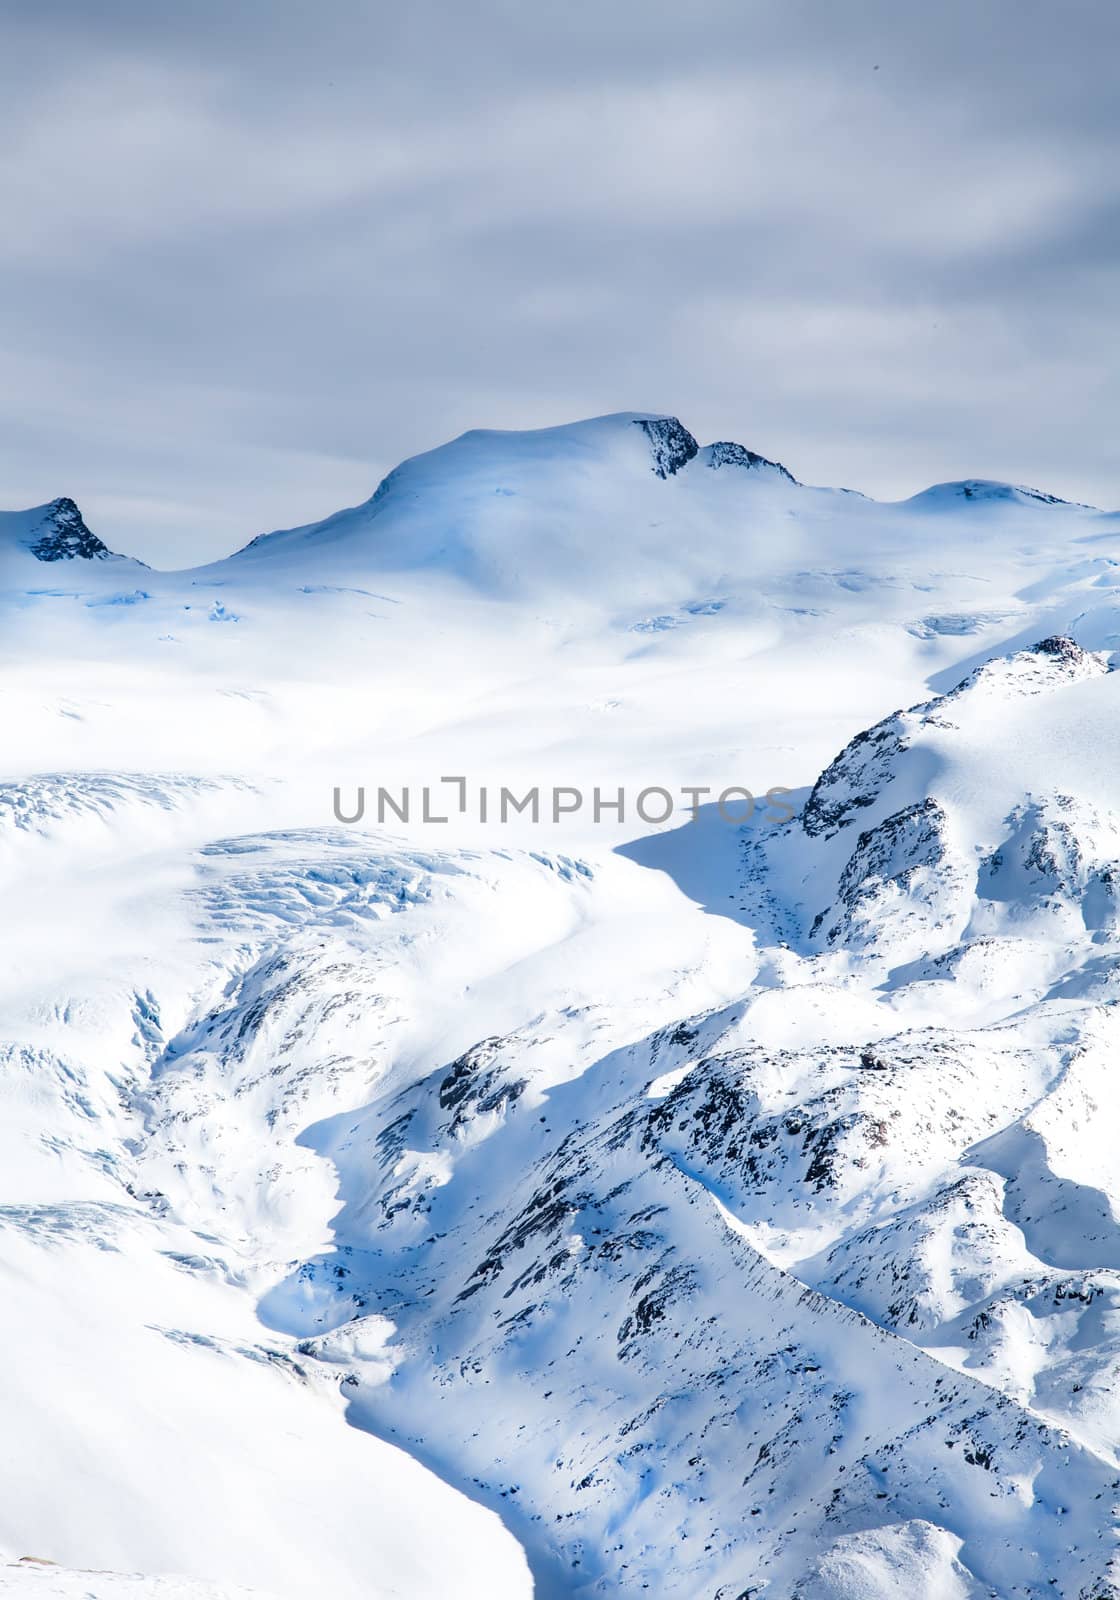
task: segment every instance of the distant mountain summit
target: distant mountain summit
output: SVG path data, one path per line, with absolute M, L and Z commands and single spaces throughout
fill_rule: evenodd
M 812 522 L 850 517 L 893 542 L 897 517 L 936 515 L 987 530 L 1019 513 L 1084 515 L 1094 509 L 1030 488 L 983 479 L 936 484 L 901 502 L 879 502 L 850 490 L 806 485 L 782 463 L 727 438 L 703 446 L 675 414 L 622 412 L 550 427 L 525 430 L 474 429 L 400 463 L 384 476 L 368 500 L 308 524 L 258 534 L 224 560 L 189 570 L 216 581 L 269 581 L 276 577 L 353 582 L 374 575 L 425 571 L 498 595 L 570 591 L 618 594 L 645 587 L 653 604 L 664 589 L 721 587 L 725 578 L 756 574 L 763 536 L 789 538 Z M 28 511 L 0 512 L 0 547 L 43 563 L 121 560 L 86 524 L 75 500 L 64 496 Z
M 748 469 L 769 469 L 792 484 L 799 486 L 798 481 L 784 465 L 760 455 L 735 442 L 719 440 L 706 448 L 706 464 L 713 469 L 730 466 Z
M 653 470 L 658 477 L 665 478 L 676 473 L 696 457 L 699 451 L 698 442 L 675 416 L 650 419 L 638 418 L 634 424 L 643 431 L 649 441 L 653 458 Z
M 745 515 L 755 527 L 766 516 L 785 517 L 792 506 L 815 494 L 833 500 L 832 492 L 806 490 L 782 464 L 731 440 L 702 445 L 676 416 L 625 412 L 554 427 L 524 431 L 472 430 L 428 452 L 409 458 L 385 475 L 368 501 L 307 526 L 260 535 L 232 557 L 239 578 L 299 565 L 303 576 L 353 582 L 361 576 L 423 570 L 498 596 L 578 590 L 609 597 L 641 590 L 651 604 L 678 587 L 687 600 L 739 569 L 751 546 L 742 536 Z
M 21 541 L 36 559 L 45 562 L 76 559 L 99 560 L 110 558 L 114 553 L 87 526 L 75 501 L 68 497 L 59 497 L 42 509 L 43 514 L 39 523 L 29 528 L 28 533 Z
M 914 496 L 906 503 L 912 506 L 934 508 L 962 500 L 978 504 L 1023 504 L 1034 502 L 1049 506 L 1074 506 L 1078 509 L 1096 509 L 1077 502 L 1070 502 L 1062 498 L 1025 485 L 1015 485 L 1000 481 L 977 479 L 970 479 L 936 484 Z

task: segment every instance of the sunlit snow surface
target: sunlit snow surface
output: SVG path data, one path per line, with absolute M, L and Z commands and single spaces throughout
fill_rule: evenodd
M 940 486 L 898 506 L 804 485 L 727 442 L 702 449 L 672 420 L 627 415 L 535 434 L 473 434 L 397 468 L 368 504 L 192 572 L 161 574 L 107 553 L 70 502 L 0 517 L 0 707 L 6 739 L 0 822 L 5 944 L 0 972 L 0 1595 L 354 1600 L 654 1595 L 690 1600 L 1115 1599 L 1120 1450 L 1120 1159 L 1116 1129 L 1120 982 L 1119 519 L 983 480 Z M 331 791 L 437 785 L 448 774 L 490 787 L 786 786 L 796 816 L 730 827 L 710 805 L 654 829 L 635 820 L 481 821 L 341 826 Z

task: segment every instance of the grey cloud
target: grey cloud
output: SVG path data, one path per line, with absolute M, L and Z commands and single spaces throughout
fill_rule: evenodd
M 70 492 L 110 543 L 167 563 L 216 554 L 265 527 L 305 520 L 361 497 L 396 459 L 473 425 L 532 426 L 615 409 L 674 409 L 698 435 L 734 437 L 788 462 L 802 478 L 903 495 L 934 479 L 977 474 L 1023 479 L 1078 498 L 1120 503 L 1120 454 L 1108 416 L 1117 406 L 1117 111 L 1110 81 L 1120 21 L 1111 0 L 1055 8 L 1035 3 L 725 3 L 424 4 L 142 4 L 10 4 L 0 83 L 1 502 L 20 505 Z

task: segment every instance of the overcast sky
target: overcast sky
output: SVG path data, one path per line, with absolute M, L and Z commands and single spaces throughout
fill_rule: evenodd
M 730 437 L 783 461 L 801 478 L 897 497 L 947 477 L 1002 477 L 1111 507 L 1120 506 L 1120 98 L 1116 91 L 1120 9 L 1115 0 L 769 0 L 174 0 L 0 0 L 0 506 L 24 506 L 71 493 L 109 544 L 162 564 L 185 564 L 365 498 L 395 461 L 474 426 L 531 427 L 622 409 L 674 411 L 703 442 Z

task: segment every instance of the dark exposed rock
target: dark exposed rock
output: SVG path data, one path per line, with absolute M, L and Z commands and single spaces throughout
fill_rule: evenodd
M 493 1036 L 482 1040 L 452 1062 L 446 1074 L 440 1083 L 438 1093 L 439 1106 L 444 1110 L 456 1108 L 471 1094 L 480 1074 L 491 1062 L 501 1043 L 500 1037 Z
M 416 1110 L 413 1108 L 404 1113 L 379 1131 L 375 1138 L 375 1146 L 383 1166 L 391 1168 L 397 1163 L 405 1147 L 409 1129 L 416 1116 Z
M 699 448 L 697 442 L 675 417 L 649 419 L 638 419 L 635 424 L 643 430 L 651 446 L 654 474 L 663 479 L 676 473 L 698 454 Z
M 104 543 L 88 529 L 75 502 L 67 497 L 61 497 L 51 504 L 30 545 L 31 553 L 39 560 L 45 562 L 74 559 L 106 559 L 112 555 Z
M 453 1111 L 449 1132 L 454 1135 L 476 1116 L 492 1112 L 501 1112 L 514 1105 L 521 1097 L 527 1085 L 524 1080 L 507 1077 L 501 1061 L 496 1060 L 504 1041 L 497 1036 L 484 1039 L 454 1061 L 439 1085 L 438 1099 L 441 1109 Z
M 570 1185 L 584 1173 L 577 1169 L 566 1174 L 535 1193 L 527 1204 L 502 1231 L 485 1258 L 474 1270 L 466 1286 L 457 1297 L 458 1301 L 464 1301 L 492 1282 L 502 1273 L 507 1257 L 533 1240 L 541 1241 L 558 1239 L 563 1228 L 591 1196 L 569 1193 Z
M 843 870 L 838 885 L 840 899 L 850 908 L 869 879 L 900 881 L 905 885 L 911 872 L 917 867 L 938 865 L 944 856 L 945 813 L 935 799 L 928 797 L 887 817 L 875 828 L 861 833 L 854 850 Z
M 879 796 L 880 786 L 894 779 L 891 762 L 906 748 L 900 716 L 896 713 L 854 737 L 817 779 L 802 813 L 802 827 L 808 836 L 830 836 L 853 822 L 858 811 L 875 803 Z
M 708 468 L 716 469 L 727 466 L 733 466 L 748 469 L 769 468 L 775 471 L 792 484 L 796 484 L 797 480 L 793 476 L 782 464 L 764 457 L 733 441 L 719 441 L 709 446 Z
M 626 1315 L 618 1330 L 617 1339 L 620 1346 L 625 1346 L 638 1337 L 650 1331 L 656 1323 L 662 1321 L 675 1301 L 686 1297 L 695 1286 L 696 1276 L 692 1269 L 684 1266 L 674 1266 L 662 1273 L 655 1269 L 636 1279 L 632 1292 L 641 1294 L 633 1310 Z
M 1054 635 L 1037 642 L 1033 647 L 1035 653 L 1054 657 L 1068 663 L 1080 663 L 1086 659 L 1087 653 L 1072 639 L 1066 636 Z

